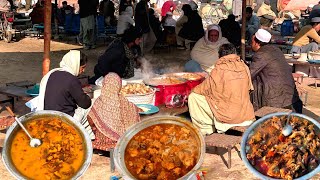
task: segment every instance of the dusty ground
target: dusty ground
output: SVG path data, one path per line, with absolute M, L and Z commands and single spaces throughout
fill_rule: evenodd
M 4 85 L 4 83 L 26 80 L 37 82 L 41 80 L 42 64 L 43 40 L 34 38 L 25 38 L 18 42 L 7 44 L 0 40 L 0 85 Z M 232 169 L 227 169 L 226 164 L 227 154 L 225 149 L 208 149 L 204 159 L 203 167 L 208 169 L 208 173 L 206 179 L 210 180 L 217 179 L 217 180 L 228 179 L 232 180 L 239 179 L 256 179 L 247 169 L 242 162 L 239 156 L 239 152 L 233 149 L 232 152 Z M 146 58 L 158 69 L 179 70 L 188 58 L 189 52 L 178 50 L 172 48 L 169 50 L 157 50 L 156 52 L 146 55 Z M 99 156 L 98 154 L 94 154 L 92 163 L 88 170 L 81 179 L 94 179 L 98 180 L 109 179 L 110 176 L 118 174 L 116 173 L 111 173 L 109 164 L 110 160 L 108 156 Z M 312 85 L 315 81 L 311 79 L 305 79 L 304 86 L 308 91 L 308 105 L 305 110 L 310 115 L 318 119 L 320 114 L 320 88 L 316 89 Z M 82 47 L 75 45 L 56 42 L 52 42 L 51 47 L 51 68 L 57 67 L 63 55 L 70 49 L 77 49 Z M 89 62 L 86 74 L 91 76 L 93 72 L 93 68 L 97 61 L 97 57 L 105 51 L 106 45 L 101 42 L 98 48 L 94 50 L 84 51 L 89 57 Z M 0 165 L 0 179 L 14 179 L 5 168 L 1 160 Z M 28 110 L 24 107 L 22 102 L 19 102 L 17 110 L 18 114 L 24 114 Z M 5 134 L 0 132 L 0 148 L 2 145 Z M 1 110 L 0 115 L 4 115 L 7 113 Z M 316 179 L 320 179 L 320 174 L 313 178 Z M 5 97 L 0 96 L 0 100 Z M 236 149 L 240 149 L 239 145 Z

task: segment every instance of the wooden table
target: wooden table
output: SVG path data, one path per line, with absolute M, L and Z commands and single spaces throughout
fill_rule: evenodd
M 296 66 L 297 65 L 303 65 L 311 67 L 320 67 L 320 64 L 310 63 L 306 61 L 298 61 L 295 59 L 291 58 L 287 58 L 286 60 L 288 64 L 292 64 L 293 65 L 293 69 L 292 71 L 294 74 Z M 309 71 L 308 75 L 310 73 Z
M 0 102 L 1 103 L 10 102 L 12 106 L 13 111 L 14 109 L 14 99 L 16 98 L 20 100 L 27 101 L 31 100 L 32 98 L 33 97 L 27 94 L 26 93 L 27 88 L 20 87 L 14 86 L 7 86 L 5 87 L 0 87 L 0 94 L 1 94 L 5 95 L 9 97 L 9 99 L 1 101 Z

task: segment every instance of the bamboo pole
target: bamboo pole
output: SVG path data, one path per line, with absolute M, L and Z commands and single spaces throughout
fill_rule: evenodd
M 50 67 L 50 50 L 51 32 L 51 21 L 52 7 L 51 0 L 45 0 L 45 5 L 44 22 L 44 51 L 42 67 L 43 69 L 42 73 L 44 77 L 49 71 Z
M 246 0 L 242 0 L 242 19 L 241 34 L 241 57 L 245 62 L 245 42 L 246 26 Z

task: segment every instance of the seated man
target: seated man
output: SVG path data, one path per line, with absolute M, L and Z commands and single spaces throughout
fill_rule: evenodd
M 286 61 L 284 55 L 280 49 L 272 45 L 268 44 L 271 38 L 271 34 L 267 31 L 263 29 L 259 29 L 255 34 L 252 39 L 252 50 L 256 52 L 253 57 L 252 63 L 250 66 L 251 77 L 253 81 L 254 89 L 253 94 L 253 103 L 255 110 L 262 108 L 264 106 L 292 109 L 294 112 L 302 113 L 302 102 L 299 97 L 295 84 L 291 71 L 291 67 Z
M 299 31 L 295 37 L 291 51 L 291 53 L 299 53 L 297 54 L 303 53 L 307 53 L 310 51 L 316 51 L 319 49 L 320 37 L 318 33 L 320 29 L 320 17 L 315 17 L 311 19 L 310 25 L 305 26 Z M 304 74 L 303 75 L 305 76 L 320 77 L 320 69 L 316 67 L 310 67 L 306 65 L 296 65 L 296 69 L 295 67 L 296 73 Z
M 257 15 L 260 19 L 260 23 L 262 27 L 266 28 L 270 28 L 270 27 L 275 19 L 276 19 L 276 15 L 272 10 L 270 4 L 270 0 L 264 0 L 263 4 L 260 7 L 257 12 Z
M 209 25 L 205 34 L 201 39 L 199 39 L 193 48 L 191 52 L 191 60 L 185 64 L 185 70 L 189 72 L 198 72 L 205 71 L 210 73 L 211 71 L 214 67 L 216 62 L 219 58 L 219 56 L 218 52 L 221 45 L 229 43 L 227 39 L 224 37 L 222 37 L 222 33 L 219 25 Z
M 247 19 L 246 26 L 246 39 L 248 40 L 248 44 L 251 44 L 251 38 L 257 31 L 260 27 L 260 22 L 259 18 L 255 15 L 253 15 L 253 9 L 251 7 L 247 7 L 246 10 L 246 21 Z
M 228 41 L 237 47 L 239 47 L 241 44 L 241 28 L 239 23 L 235 21 L 235 17 L 233 14 L 229 14 L 227 19 L 224 19 L 219 22 L 219 26 L 221 27 L 222 35 L 224 37 L 228 39 Z
M 71 6 L 67 4 L 67 1 L 63 1 L 62 3 L 62 7 L 60 9 L 60 17 L 61 15 L 60 20 L 61 22 L 60 23 L 64 24 L 65 22 L 66 15 L 73 14 L 74 14 L 74 8 Z
M 94 68 L 94 76 L 89 81 L 90 84 L 94 84 L 96 80 L 102 76 L 104 77 L 106 75 L 110 72 L 114 72 L 118 74 L 122 78 L 130 78 L 134 76 L 134 69 L 136 62 L 137 54 L 140 54 L 134 51 L 136 50 L 139 51 L 140 49 L 139 45 L 142 39 L 142 33 L 136 28 L 132 27 L 124 32 L 124 34 L 122 38 L 115 39 L 108 47 L 104 54 L 100 56 L 97 63 Z
M 193 10 L 189 4 L 185 4 L 182 6 L 183 14 L 177 21 L 175 30 L 176 34 L 178 49 L 184 49 L 191 50 L 192 48 L 192 43 L 194 43 L 198 41 L 202 36 L 203 38 L 204 32 L 203 27 L 202 20 L 197 11 L 198 10 Z
M 318 43 L 320 43 L 320 37 L 318 34 L 318 33 L 320 29 L 320 17 L 314 17 L 316 18 L 312 18 L 311 21 L 310 25 L 305 26 L 298 32 L 293 41 L 293 45 L 291 51 L 291 53 L 307 53 L 310 51 L 315 51 L 319 49 Z M 309 41 L 311 40 L 312 42 Z
M 248 67 L 240 58 L 236 53 L 236 48 L 231 44 L 223 44 L 219 50 L 219 56 L 220 58 L 217 62 L 215 67 L 211 72 L 209 77 L 202 83 L 194 88 L 192 93 L 188 96 L 188 102 L 189 110 L 192 121 L 201 131 L 203 135 L 207 135 L 211 134 L 217 130 L 219 134 L 226 131 L 233 126 L 247 126 L 251 124 L 255 117 L 253 107 L 250 101 L 249 91 L 252 89 L 250 74 Z

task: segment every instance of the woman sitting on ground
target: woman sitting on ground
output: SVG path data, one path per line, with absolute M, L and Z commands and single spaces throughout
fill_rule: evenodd
M 214 67 L 216 62 L 219 58 L 218 52 L 221 45 L 229 43 L 227 39 L 223 37 L 222 38 L 222 33 L 219 25 L 209 25 L 205 34 L 206 35 L 199 39 L 193 48 L 191 52 L 191 60 L 185 64 L 185 70 L 189 72 L 199 72 L 203 71 L 210 72 Z
M 249 91 L 252 90 L 252 86 L 250 72 L 247 66 L 236 53 L 236 48 L 231 44 L 223 44 L 219 50 L 219 55 L 220 59 L 217 61 L 216 66 L 211 72 L 209 77 L 205 79 L 203 83 L 199 84 L 188 97 L 188 105 L 190 114 L 192 121 L 201 131 L 203 135 L 208 135 L 214 133 L 216 129 L 219 134 L 226 131 L 233 126 L 247 126 L 251 124 L 255 118 L 253 106 L 250 101 Z
M 132 125 L 140 121 L 140 118 L 138 112 L 138 108 L 134 104 L 130 102 L 123 96 L 119 93 L 121 89 L 122 85 L 121 77 L 114 73 L 110 73 L 105 76 L 103 84 L 101 91 L 101 95 L 97 98 L 92 107 L 88 115 L 88 119 L 89 123 L 92 128 L 95 135 L 95 140 L 93 140 L 93 148 L 106 151 L 114 147 L 117 141 L 126 130 L 128 128 Z
M 71 50 L 65 55 L 60 63 L 60 68 L 53 69 L 46 74 L 42 79 L 40 85 L 39 96 L 31 100 L 37 111 L 40 110 L 54 110 L 58 111 L 63 112 L 73 117 L 84 125 L 91 136 L 93 138 L 91 129 L 86 119 L 87 114 L 91 105 L 91 100 L 89 96 L 84 93 L 81 83 L 77 77 L 79 75 L 83 73 L 86 67 L 87 63 L 87 56 L 79 51 L 77 50 Z

